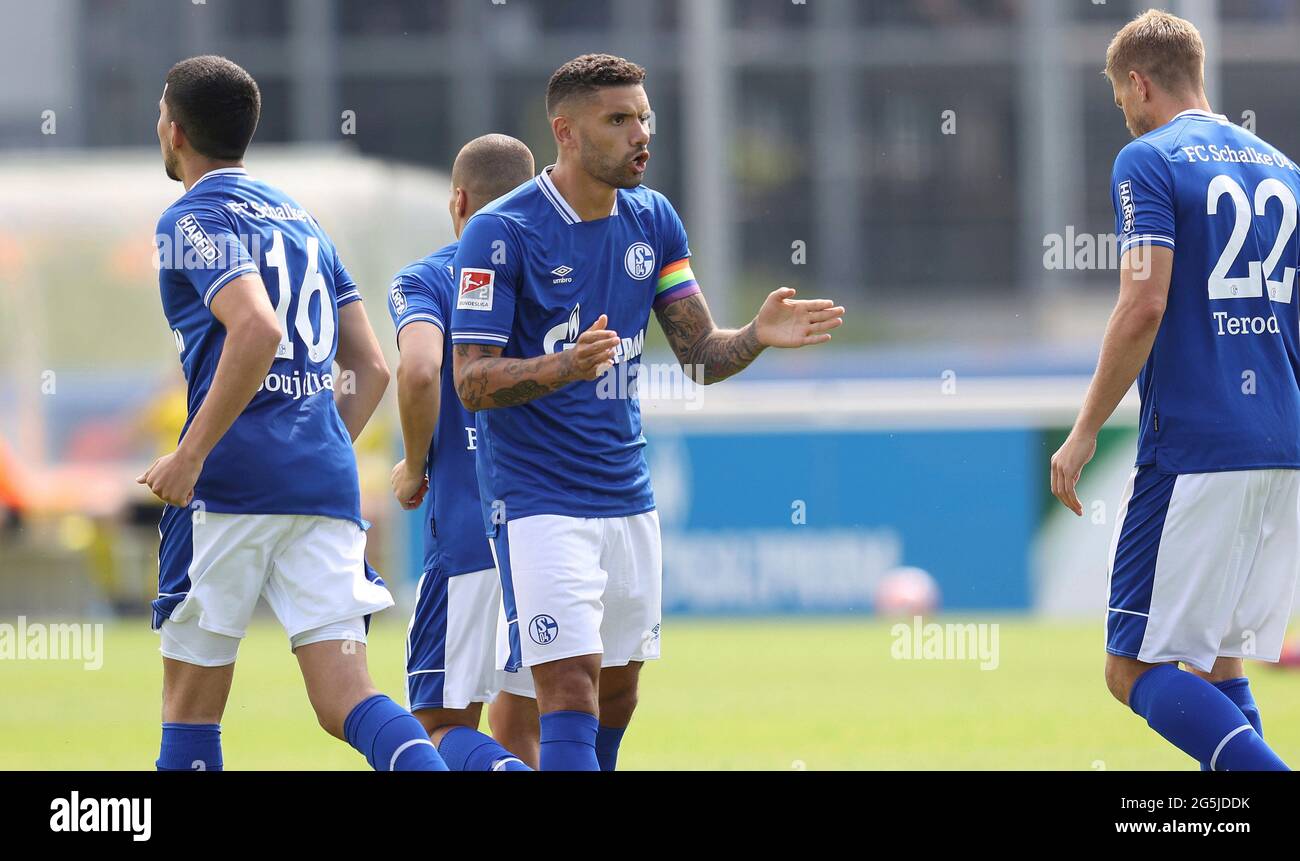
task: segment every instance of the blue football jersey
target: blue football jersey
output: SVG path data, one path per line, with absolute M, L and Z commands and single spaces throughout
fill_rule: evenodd
M 683 224 L 666 197 L 646 188 L 619 191 L 610 217 L 583 222 L 554 187 L 548 168 L 537 177 L 479 211 L 466 226 L 456 255 L 457 301 L 452 317 L 452 343 L 501 346 L 505 357 L 532 358 L 575 347 L 578 336 L 604 314 L 621 338 L 613 369 L 598 381 L 579 381 L 523 405 L 478 412 L 478 476 L 487 525 L 539 514 L 591 517 L 629 516 L 655 508 L 644 451 L 639 403 L 633 395 L 651 309 L 700 292 L 689 267 L 690 249 Z
M 335 405 L 333 363 L 337 346 L 338 308 L 360 299 L 358 288 L 341 263 L 334 246 L 317 222 L 285 193 L 249 177 L 244 169 L 232 168 L 208 172 L 162 215 L 156 231 L 163 310 L 174 335 L 188 387 L 188 428 L 211 386 L 225 339 L 225 329 L 209 309 L 220 289 L 244 274 L 260 274 L 281 325 L 282 337 L 273 365 L 254 398 L 209 454 L 195 488 L 194 499 L 210 511 L 224 513 L 299 514 L 338 517 L 362 524 L 357 466 L 350 438 Z
M 407 324 L 420 321 L 432 324 L 444 333 L 439 415 L 425 465 L 430 484 L 423 508 L 424 572 L 440 569 L 446 577 L 491 569 L 495 564 L 483 526 L 475 462 L 477 429 L 474 417 L 462 406 L 455 388 L 452 359 L 452 341 L 446 337 L 455 299 L 453 263 L 458 244 L 453 243 L 399 271 L 390 288 L 388 306 L 398 336 Z
M 1129 144 L 1118 156 L 1113 175 L 1113 196 L 1121 252 L 1146 244 L 1175 249 L 1166 314 L 1139 380 L 1142 405 L 1138 465 L 1154 464 L 1164 473 L 1182 474 L 1269 468 L 1300 468 L 1300 363 L 1297 352 L 1300 324 L 1295 295 L 1296 272 L 1300 265 L 1300 239 L 1296 234 L 1300 178 L 1296 164 L 1268 143 L 1219 115 L 1193 109 Z

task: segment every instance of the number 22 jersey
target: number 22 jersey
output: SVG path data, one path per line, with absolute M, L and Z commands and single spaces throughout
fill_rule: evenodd
M 1300 238 L 1297 234 L 1297 202 L 1300 198 L 1300 168 L 1277 149 L 1219 115 L 1192 109 L 1129 144 L 1116 159 L 1112 189 L 1121 254 L 1141 245 L 1174 248 L 1172 276 L 1165 315 L 1149 357 L 1138 379 L 1142 403 L 1138 465 L 1155 465 L 1161 473 L 1180 474 L 1300 467 L 1300 364 L 1296 277 L 1300 264 Z

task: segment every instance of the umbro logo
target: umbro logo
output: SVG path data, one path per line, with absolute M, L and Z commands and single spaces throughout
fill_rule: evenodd
M 573 280 L 569 276 L 574 272 L 574 268 L 563 265 L 551 271 L 555 278 L 552 284 L 562 284 L 569 283 Z

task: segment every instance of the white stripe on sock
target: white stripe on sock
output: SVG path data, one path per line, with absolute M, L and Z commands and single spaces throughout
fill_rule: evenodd
M 432 747 L 433 745 L 430 739 L 425 738 L 423 739 L 413 739 L 401 745 L 393 754 L 390 763 L 389 771 L 394 771 L 396 763 L 401 754 L 411 747 L 416 745 L 425 744 Z
M 1246 724 L 1232 731 L 1223 738 L 1216 748 L 1210 760 L 1210 770 L 1215 771 L 1218 757 L 1229 741 L 1244 731 L 1252 731 L 1252 725 Z

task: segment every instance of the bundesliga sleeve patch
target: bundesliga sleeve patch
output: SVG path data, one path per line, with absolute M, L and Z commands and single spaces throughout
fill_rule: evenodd
M 457 310 L 491 311 L 493 306 L 493 296 L 495 277 L 495 270 L 464 268 L 461 273 L 458 295 Z

